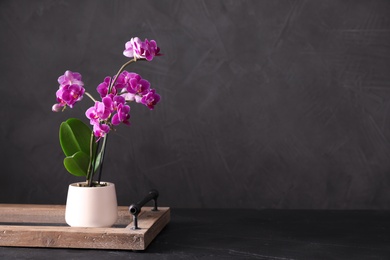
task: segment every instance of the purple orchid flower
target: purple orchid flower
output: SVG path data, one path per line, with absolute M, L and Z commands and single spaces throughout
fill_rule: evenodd
M 81 80 L 81 74 L 76 72 L 72 72 L 67 70 L 64 74 L 58 78 L 58 83 L 60 84 L 59 88 L 56 93 L 56 99 L 58 103 L 52 106 L 52 111 L 57 112 L 61 111 L 64 107 L 69 106 L 71 109 L 75 103 L 82 100 L 85 90 L 83 87 L 84 83 Z
M 139 102 L 145 105 L 151 110 L 153 110 L 155 105 L 160 101 L 160 95 L 156 94 L 154 89 L 151 89 L 146 95 L 145 94 Z
M 125 90 L 124 93 L 119 94 L 127 101 L 131 101 L 130 102 L 135 100 L 136 96 L 135 94 L 126 92 Z
M 121 95 L 125 98 L 126 101 L 134 101 L 136 97 L 134 96 L 137 95 L 142 96 L 148 93 L 150 88 L 150 84 L 147 80 L 143 79 L 142 78 L 139 74 L 131 72 L 125 71 L 123 71 L 119 76 L 117 81 L 118 87 L 119 85 L 122 89 Z
M 114 125 L 118 125 L 121 123 L 123 123 L 127 125 L 130 125 L 129 118 L 130 120 L 130 113 L 129 115 L 130 110 L 130 106 L 122 104 L 119 104 L 117 109 L 117 113 L 112 117 L 111 123 Z
M 150 84 L 147 80 L 143 79 L 137 74 L 136 75 L 136 76 L 130 79 L 130 83 L 128 88 L 126 89 L 129 93 L 141 95 L 141 96 L 146 94 L 148 93 L 150 88 Z
M 131 73 L 127 71 L 123 71 L 118 77 L 118 78 L 115 85 L 118 89 L 126 89 L 130 87 L 130 80 L 133 78 L 141 77 L 139 75 L 135 73 Z
M 142 49 L 141 51 L 142 41 L 137 37 L 133 37 L 135 38 L 131 38 L 130 41 L 126 42 L 125 47 L 125 51 L 124 49 L 123 55 L 130 58 L 134 58 L 138 59 L 142 58 Z
M 160 49 L 157 45 L 157 43 L 153 40 L 149 41 L 146 38 L 144 42 L 142 42 L 138 37 L 134 37 L 129 41 L 125 44 L 125 49 L 123 53 L 126 57 L 138 59 L 142 59 L 143 58 L 149 61 L 150 61 L 156 56 L 160 56 Z
M 97 137 L 96 143 L 97 142 L 103 137 L 110 132 L 110 127 L 106 124 L 102 124 L 98 123 L 93 125 L 93 130 L 95 137 Z
M 112 106 L 112 99 L 109 97 L 103 97 L 102 102 L 96 101 L 94 106 L 89 108 L 86 112 L 85 114 L 88 119 L 90 119 L 90 124 L 93 125 L 97 124 L 101 121 L 99 120 L 104 120 L 108 119 L 112 112 L 113 111 Z
M 58 78 L 58 83 L 61 85 L 59 86 L 71 85 L 75 85 L 84 86 L 84 84 L 81 80 L 82 77 L 80 73 L 67 70 L 68 71 L 65 71 L 64 75 L 63 75 Z
M 82 86 L 74 84 L 73 85 L 69 85 L 61 86 L 59 90 L 56 93 L 57 101 L 59 106 L 63 106 L 67 105 L 71 108 L 73 108 L 73 105 L 77 102 L 81 100 L 82 100 L 85 90 Z
M 156 56 L 160 56 L 161 54 L 159 53 L 160 49 L 157 45 L 157 43 L 153 40 L 152 40 L 149 42 L 146 38 L 143 46 L 145 51 L 144 52 L 144 56 L 146 59 L 146 60 L 150 61 Z
M 108 91 L 111 81 L 111 77 L 107 76 L 102 83 L 99 84 L 97 88 L 97 92 L 99 93 L 102 98 L 108 95 Z M 113 86 L 111 90 L 110 94 L 116 95 L 117 91 L 115 86 Z
M 125 105 L 126 100 L 125 99 L 123 96 L 119 96 L 117 95 L 113 97 L 112 100 L 113 110 L 118 110 L 118 106 L 121 105 Z

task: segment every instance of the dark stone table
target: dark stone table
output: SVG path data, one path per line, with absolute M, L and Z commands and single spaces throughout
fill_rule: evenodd
M 145 251 L 80 250 L 73 249 L 24 248 L 0 247 L 0 259 L 156 259 L 390 259 L 390 211 L 330 210 L 250 210 L 228 209 L 171 209 L 171 221 Z

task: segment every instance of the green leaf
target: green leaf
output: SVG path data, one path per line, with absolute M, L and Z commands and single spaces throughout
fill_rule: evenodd
M 86 176 L 89 162 L 89 155 L 81 151 L 79 151 L 74 154 L 74 155 L 65 157 L 64 160 L 64 165 L 68 172 L 76 176 Z
M 92 130 L 84 123 L 80 120 L 75 118 L 71 118 L 61 124 L 60 127 L 59 134 L 60 144 L 65 155 L 67 156 L 71 156 L 80 151 L 82 151 L 89 155 L 90 153 L 90 142 Z M 96 144 L 93 144 L 95 148 Z

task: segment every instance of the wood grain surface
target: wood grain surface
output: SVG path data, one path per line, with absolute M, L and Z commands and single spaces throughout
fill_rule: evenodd
M 130 214 L 127 207 L 122 206 L 118 207 L 118 221 L 112 228 L 88 228 L 70 227 L 65 224 L 64 217 L 65 207 L 57 205 L 28 205 L 0 204 L 0 223 L 4 223 L 0 227 L 0 246 L 25 247 L 44 247 L 106 249 L 143 250 L 145 249 L 170 220 L 170 209 L 165 207 L 159 208 L 159 211 L 151 211 L 152 207 L 144 207 L 138 218 L 138 223 L 139 229 L 133 231 L 130 218 Z

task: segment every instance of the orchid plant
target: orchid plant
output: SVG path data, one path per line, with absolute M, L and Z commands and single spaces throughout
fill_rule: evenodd
M 100 100 L 96 100 L 92 95 L 85 91 L 84 84 L 80 73 L 67 70 L 64 74 L 58 78 L 59 88 L 56 93 L 57 103 L 53 105 L 52 111 L 57 112 L 64 111 L 67 107 L 73 108 L 75 104 L 83 99 L 84 95 L 88 96 L 94 103 L 93 107 L 88 108 L 85 114 L 92 128 L 80 120 L 75 118 L 71 118 L 66 121 L 61 123 L 59 133 L 60 145 L 65 155 L 64 164 L 67 171 L 76 176 L 82 176 L 86 177 L 86 181 L 85 186 L 100 186 L 105 185 L 100 183 L 108 133 L 121 124 L 130 125 L 130 103 L 133 102 L 142 104 L 153 110 L 155 105 L 160 101 L 160 95 L 155 90 L 151 88 L 149 82 L 136 73 L 126 71 L 125 68 L 132 63 L 141 60 L 152 61 L 155 56 L 160 56 L 160 50 L 155 41 L 146 39 L 143 41 L 136 36 L 125 44 L 124 56 L 129 57 L 130 60 L 123 64 L 117 73 L 113 77 L 107 76 L 102 83 L 97 86 L 97 91 L 100 96 Z M 95 174 L 99 171 L 98 180 L 94 181 Z

